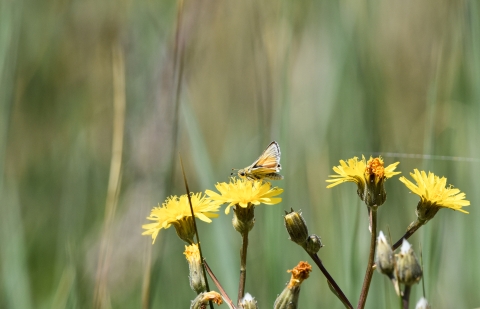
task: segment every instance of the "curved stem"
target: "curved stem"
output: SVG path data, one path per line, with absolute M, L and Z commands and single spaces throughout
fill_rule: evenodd
M 403 241 L 403 239 L 407 239 L 415 233 L 423 224 L 422 224 L 417 221 L 412 227 L 408 229 L 404 235 L 392 246 L 392 250 L 396 250 L 399 246 L 400 247 Z
M 367 267 L 361 292 L 357 309 L 364 309 L 365 305 L 368 294 L 371 281 L 373 275 L 374 267 L 373 269 L 376 243 L 376 238 L 377 216 L 377 208 L 370 208 L 371 237 L 370 249 Z
M 352 309 L 353 309 L 353 307 L 333 278 L 326 269 L 317 254 L 309 254 L 324 275 L 327 279 L 328 282 L 335 291 L 337 295 L 347 308 Z
M 240 275 L 239 284 L 238 295 L 238 299 L 237 304 L 239 305 L 240 301 L 244 296 L 245 287 L 246 275 L 246 260 L 248 244 L 248 231 L 242 233 L 242 245 L 241 256 Z

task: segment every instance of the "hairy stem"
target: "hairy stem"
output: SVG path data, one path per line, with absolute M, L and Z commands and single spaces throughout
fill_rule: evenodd
M 371 208 L 369 214 L 370 212 L 371 235 L 371 239 L 369 256 L 366 271 L 362 288 L 357 309 L 364 309 L 365 305 L 368 294 L 371 281 L 373 275 L 374 267 L 373 269 L 376 243 L 377 214 L 377 208 Z

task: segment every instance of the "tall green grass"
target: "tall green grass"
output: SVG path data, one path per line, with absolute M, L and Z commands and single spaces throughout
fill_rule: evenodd
M 214 188 L 215 182 L 227 180 L 232 168 L 243 168 L 252 162 L 272 139 L 281 144 L 284 181 L 274 183 L 284 189 L 282 204 L 257 208 L 256 225 L 250 235 L 246 290 L 256 297 L 261 308 L 270 307 L 288 279 L 287 269 L 308 258 L 288 237 L 283 225 L 283 210 L 302 209 L 312 233 L 320 235 L 325 246 L 319 256 L 354 305 L 358 299 L 368 254 L 368 216 L 351 183 L 327 190 L 325 180 L 340 159 L 382 153 L 387 164 L 400 161 L 399 169 L 405 177 L 415 168 L 433 171 L 466 193 L 472 204 L 469 215 L 444 210 L 410 239 L 418 253 L 422 247 L 426 296 L 434 308 L 479 308 L 478 284 L 480 253 L 477 202 L 480 198 L 476 178 L 480 171 L 480 32 L 479 6 L 476 1 L 290 2 L 267 1 L 213 2 L 184 1 L 177 55 L 184 54 L 178 113 L 175 104 L 174 45 L 177 28 L 177 3 L 170 1 L 129 2 L 39 1 L 0 1 L 0 308 L 92 308 L 98 257 L 101 245 L 111 157 L 113 109 L 112 48 L 119 45 L 125 54 L 126 108 L 121 179 L 117 210 L 112 222 L 107 276 L 108 298 L 112 308 L 140 308 L 144 299 L 153 308 L 186 308 L 194 296 L 188 285 L 188 268 L 183 255 L 184 246 L 171 229 L 162 231 L 154 246 L 140 233 L 150 209 L 169 195 L 184 193 L 177 153 L 183 157 L 191 190 L 196 192 Z M 240 238 L 230 225 L 231 217 L 222 214 L 212 225 L 199 223 L 204 255 L 229 294 L 235 298 L 237 288 Z M 397 240 L 415 217 L 414 211 L 418 200 L 396 177 L 387 181 L 387 202 L 379 209 L 379 228 Z M 340 304 L 316 268 L 301 289 L 301 308 L 340 308 Z M 398 303 L 389 282 L 375 272 L 366 308 L 392 308 Z M 412 304 L 422 296 L 420 284 L 412 290 Z M 143 282 L 151 253 L 151 282 Z M 145 286 L 150 286 L 149 296 L 142 296 Z

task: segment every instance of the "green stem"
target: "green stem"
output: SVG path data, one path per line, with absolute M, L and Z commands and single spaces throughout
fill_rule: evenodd
M 369 257 L 363 284 L 359 300 L 359 305 L 358 303 L 357 309 L 364 309 L 365 305 L 368 294 L 371 281 L 373 275 L 374 267 L 373 269 L 376 243 L 377 214 L 377 209 L 372 207 L 370 210 L 371 235 L 371 239 Z
M 238 305 L 240 305 L 240 301 L 244 296 L 245 287 L 246 275 L 246 260 L 248 244 L 248 231 L 246 231 L 242 233 L 242 248 L 241 252 L 240 273 L 239 285 L 238 294 L 238 302 L 237 300 Z

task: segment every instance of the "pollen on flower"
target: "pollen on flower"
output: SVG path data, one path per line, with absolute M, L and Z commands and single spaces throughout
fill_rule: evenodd
M 200 261 L 200 255 L 199 251 L 198 246 L 197 244 L 192 244 L 194 245 L 185 246 L 185 250 L 184 253 L 188 261 Z
M 384 163 L 381 157 L 376 158 L 370 158 L 367 163 L 365 170 L 365 174 L 368 175 L 375 175 L 377 179 L 378 178 L 383 178 L 384 176 Z

